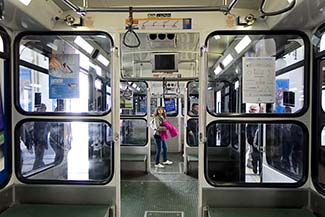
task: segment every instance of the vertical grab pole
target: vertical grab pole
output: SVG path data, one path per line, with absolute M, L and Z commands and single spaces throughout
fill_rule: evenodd
M 177 118 L 178 124 L 178 132 L 179 130 L 178 139 L 178 152 L 182 153 L 182 141 L 181 136 L 183 128 L 182 130 L 181 125 L 182 111 L 181 98 L 181 94 L 178 93 L 177 96 L 177 107 L 178 107 L 177 109 L 178 113 L 177 117 L 179 118 Z
M 198 216 L 203 216 L 203 192 L 202 187 L 203 189 L 203 183 L 205 183 L 204 170 L 204 147 L 207 140 L 206 137 L 206 101 L 207 93 L 206 95 L 207 85 L 207 79 L 208 73 L 207 65 L 208 67 L 207 60 L 207 48 L 204 46 L 200 48 L 201 68 L 201 72 L 199 76 L 199 101 L 200 103 L 199 110 L 199 161 L 198 173 L 199 181 L 198 179 L 199 184 L 198 189 Z
M 121 183 L 120 166 L 121 162 L 120 161 L 121 157 L 120 152 L 120 129 L 119 125 L 120 121 L 120 80 L 119 55 L 118 48 L 113 48 L 113 63 L 112 72 L 116 72 L 117 73 L 112 73 L 112 109 L 112 114 L 111 118 L 113 134 L 114 154 L 115 175 L 116 197 L 116 217 L 120 217 L 121 215 Z M 119 42 L 116 43 L 119 44 Z
M 188 111 L 188 89 L 186 84 L 186 86 L 184 96 L 184 136 L 184 155 L 183 153 L 184 159 L 184 173 L 186 174 L 188 173 L 187 169 L 188 171 L 187 152 L 187 145 L 188 147 L 187 140 L 187 129 Z
M 150 173 L 151 171 L 151 140 L 152 130 L 150 126 L 151 116 L 151 83 L 148 83 L 147 94 L 147 121 L 148 137 L 147 160 L 147 172 Z

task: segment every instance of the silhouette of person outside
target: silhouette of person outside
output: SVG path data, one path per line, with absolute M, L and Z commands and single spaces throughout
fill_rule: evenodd
M 257 128 L 257 125 L 255 124 L 247 124 L 246 129 L 246 134 L 247 142 L 249 145 L 249 147 L 247 165 L 248 168 L 253 168 L 252 157 L 255 133 Z M 255 105 L 251 105 L 249 108 L 249 113 L 256 113 L 256 109 L 257 110 Z
M 33 169 L 37 169 L 44 166 L 45 164 L 43 160 L 44 156 L 45 149 L 48 149 L 48 140 L 49 126 L 48 122 L 40 121 L 38 121 L 34 123 L 33 135 L 34 141 L 35 160 L 34 162 Z M 42 103 L 40 107 L 37 110 L 37 112 L 45 112 L 47 108 L 46 109 L 46 105 Z
M 65 143 L 66 143 L 68 147 L 66 148 L 70 149 L 71 147 L 71 127 L 70 123 L 64 124 L 66 123 L 60 122 L 52 122 L 51 125 L 49 140 L 49 142 L 51 146 L 55 153 L 55 163 L 59 163 L 63 160 L 64 156 L 65 148 Z M 64 111 L 63 106 L 64 105 L 58 104 L 57 108 L 55 109 L 56 113 L 58 111 Z M 66 133 L 65 130 L 65 125 L 67 126 L 66 129 Z M 65 132 L 66 134 L 68 136 L 65 136 Z

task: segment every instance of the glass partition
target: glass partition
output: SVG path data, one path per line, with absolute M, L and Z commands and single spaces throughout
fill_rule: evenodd
M 16 54 L 18 59 L 17 68 L 17 72 L 18 82 L 16 91 L 18 96 L 16 97 L 18 108 L 23 112 L 53 112 L 76 113 L 88 112 L 89 113 L 101 113 L 108 112 L 111 107 L 111 98 L 107 96 L 111 94 L 111 74 L 112 66 L 111 62 L 112 54 L 112 41 L 110 37 L 103 33 L 96 33 L 60 34 L 50 33 L 46 35 L 27 35 L 19 37 L 16 46 Z M 41 111 L 41 106 L 46 109 Z
M 199 131 L 198 118 L 192 118 L 187 121 L 186 135 L 187 143 L 190 146 L 198 146 L 199 142 Z
M 208 111 L 214 115 L 221 114 L 238 113 L 242 114 L 249 113 L 265 113 L 272 114 L 297 113 L 302 112 L 306 105 L 306 88 L 307 82 L 306 70 L 308 70 L 308 54 L 306 46 L 308 39 L 299 33 L 295 34 L 285 34 L 284 32 L 271 34 L 259 34 L 258 32 L 245 34 L 238 32 L 231 35 L 226 32 L 216 32 L 209 35 L 206 43 L 208 50 L 208 96 L 207 100 L 208 104 Z M 260 108 L 253 112 L 250 109 L 251 106 Z
M 109 181 L 113 175 L 113 158 L 112 131 L 109 124 L 102 122 L 76 122 L 37 120 L 33 121 L 26 121 L 17 126 L 16 131 L 16 146 L 19 161 L 18 164 L 18 177 L 24 182 L 30 182 L 43 180 L 57 182 L 73 182 L 100 183 Z
M 307 176 L 308 134 L 306 128 L 301 124 L 295 122 L 275 123 L 252 122 L 242 123 L 229 122 L 229 123 L 212 122 L 207 127 L 207 143 L 205 147 L 205 167 L 206 175 L 210 184 L 217 186 L 220 185 L 238 185 L 257 184 L 268 185 L 283 184 L 295 186 L 303 184 Z
M 188 92 L 188 103 L 187 107 L 188 115 L 190 116 L 197 117 L 198 115 L 199 103 L 198 105 L 199 99 L 199 82 L 189 82 L 187 86 Z
M 120 94 L 121 98 L 120 102 L 121 116 L 145 116 L 147 113 L 147 83 L 145 82 L 132 82 L 128 81 L 130 82 L 121 82 L 120 85 Z
M 147 144 L 148 138 L 147 125 L 147 121 L 144 119 L 126 119 L 124 118 L 120 120 L 120 142 L 122 146 L 144 146 Z
M 316 73 L 314 74 L 313 85 L 317 90 L 315 93 L 315 101 L 316 105 L 314 106 L 313 115 L 313 137 L 312 174 L 313 182 L 315 187 L 320 193 L 325 194 L 325 127 L 324 129 L 325 123 L 325 66 L 325 25 L 321 25 L 318 29 L 314 34 L 312 40 L 314 51 L 315 64 L 314 65 Z

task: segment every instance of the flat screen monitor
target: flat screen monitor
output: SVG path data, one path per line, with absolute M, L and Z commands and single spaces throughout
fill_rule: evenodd
M 164 99 L 164 101 L 165 107 L 164 107 L 167 113 L 172 113 L 176 111 L 176 104 L 175 99 Z
M 295 105 L 295 93 L 290 91 L 284 91 L 283 94 L 283 105 L 285 106 L 289 106 L 294 107 Z
M 175 53 L 153 53 L 152 61 L 153 67 L 153 72 L 177 72 L 178 70 L 178 55 Z

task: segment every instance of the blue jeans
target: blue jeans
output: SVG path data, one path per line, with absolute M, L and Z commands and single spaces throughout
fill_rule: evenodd
M 162 148 L 163 157 L 163 161 L 167 161 L 167 146 L 165 141 L 161 140 L 161 137 L 157 135 L 154 135 L 155 140 L 156 144 L 156 151 L 155 160 L 155 164 L 159 164 L 160 162 L 160 156 L 161 150 Z

